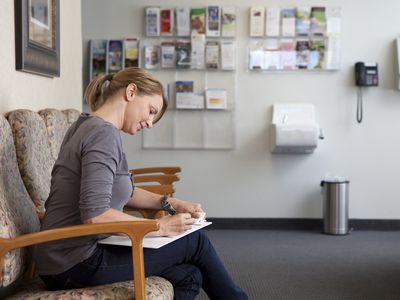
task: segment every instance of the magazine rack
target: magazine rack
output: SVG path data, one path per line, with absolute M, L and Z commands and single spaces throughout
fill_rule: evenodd
M 194 36 L 177 36 L 175 32 L 168 35 L 162 35 L 145 25 L 145 37 L 141 39 L 142 48 L 140 61 L 142 66 L 152 73 L 156 78 L 162 82 L 165 88 L 165 92 L 169 100 L 169 108 L 163 117 L 153 128 L 142 132 L 142 145 L 144 149 L 160 149 L 227 150 L 235 148 L 235 110 L 237 79 L 237 73 L 236 69 L 237 63 L 237 51 L 234 51 L 233 60 L 234 69 L 225 70 L 221 67 L 222 61 L 216 69 L 209 69 L 206 65 L 199 67 L 192 59 L 190 64 L 186 69 L 175 65 L 168 68 L 161 62 L 161 53 L 159 52 L 160 61 L 153 65 L 149 62 L 153 56 L 149 52 L 155 47 L 160 51 L 162 45 L 175 44 L 184 40 L 191 40 Z M 203 101 L 203 105 L 194 105 L 183 108 L 177 105 L 176 88 L 176 82 L 188 82 L 193 84 L 193 94 L 198 96 L 200 100 L 196 103 Z M 225 90 L 226 105 L 212 109 L 207 105 L 206 92 L 212 90 Z M 235 42 L 235 36 L 225 37 L 221 35 L 213 36 L 205 34 L 205 42 L 216 42 L 220 45 L 226 43 Z M 154 36 L 149 35 L 148 32 L 156 32 Z M 223 58 L 219 53 L 219 59 Z
M 340 8 L 336 7 L 308 6 L 285 8 L 254 6 L 249 11 L 250 15 L 249 42 L 248 41 L 247 65 L 249 71 L 264 71 L 268 72 L 295 71 L 301 72 L 308 71 L 332 71 L 340 69 L 340 55 L 341 15 Z

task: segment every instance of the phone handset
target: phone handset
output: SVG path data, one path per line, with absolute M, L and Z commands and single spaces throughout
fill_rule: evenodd
M 358 87 L 357 98 L 357 122 L 360 123 L 362 122 L 363 114 L 362 87 L 378 86 L 379 82 L 378 77 L 378 63 L 372 63 L 356 62 L 355 65 L 355 83 Z

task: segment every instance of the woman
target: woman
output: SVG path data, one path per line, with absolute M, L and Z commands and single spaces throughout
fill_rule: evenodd
M 145 128 L 149 128 L 161 118 L 167 107 L 161 84 L 143 69 L 131 67 L 123 70 L 114 75 L 97 76 L 87 87 L 85 97 L 92 110 L 92 114 L 82 114 L 67 132 L 52 172 L 51 190 L 46 205 L 46 212 L 41 226 L 42 230 L 82 224 L 135 220 L 139 219 L 122 212 L 124 206 L 159 209 L 163 206 L 170 204 L 178 213 L 159 218 L 160 230 L 149 234 L 156 236 L 174 236 L 190 228 L 203 211 L 200 204 L 192 203 L 174 198 L 165 199 L 159 195 L 137 188 L 133 188 L 121 142 L 120 131 L 133 135 Z M 131 249 L 126 247 L 98 244 L 97 242 L 103 236 L 89 236 L 64 240 L 38 245 L 36 258 L 37 270 L 49 289 L 64 289 L 91 286 L 129 280 L 133 279 Z M 145 276 L 157 275 L 167 279 L 174 285 L 175 299 L 194 299 L 202 287 L 211 299 L 247 299 L 246 295 L 231 279 L 206 235 L 201 231 L 197 231 L 159 249 L 144 249 Z

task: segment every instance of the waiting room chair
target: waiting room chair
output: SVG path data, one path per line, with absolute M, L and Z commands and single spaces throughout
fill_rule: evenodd
M 38 232 L 40 223 L 35 207 L 27 192 L 19 171 L 13 137 L 9 124 L 4 117 L 0 115 L 0 251 L 0 298 L 16 299 L 20 300 L 47 299 L 72 299 L 76 300 L 91 299 L 132 299 L 134 290 L 135 299 L 173 299 L 173 287 L 168 281 L 160 277 L 144 278 L 142 239 L 145 233 L 159 229 L 156 221 L 148 220 L 129 222 L 118 222 L 98 224 L 81 225 Z M 87 288 L 82 288 L 70 290 L 48 291 L 38 277 L 30 278 L 33 261 L 32 256 L 32 248 L 27 249 L 26 247 L 48 241 L 73 237 L 118 232 L 127 234 L 132 240 L 133 269 L 135 286 L 133 291 L 132 281 L 123 282 Z

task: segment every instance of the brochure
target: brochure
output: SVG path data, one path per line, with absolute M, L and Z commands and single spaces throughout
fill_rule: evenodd
M 220 35 L 220 10 L 219 6 L 208 6 L 207 9 L 207 14 L 206 31 L 206 35 L 212 37 L 219 37 Z
M 146 46 L 145 49 L 145 68 L 148 69 L 154 69 L 159 68 L 160 64 L 160 51 L 159 46 Z
M 187 7 L 176 8 L 176 20 L 177 32 L 177 36 L 189 36 L 190 34 L 190 9 Z
M 204 69 L 205 67 L 205 35 L 203 34 L 192 34 L 191 39 L 191 68 L 194 69 Z
M 106 72 L 106 68 L 107 46 L 107 40 L 91 40 L 90 43 L 90 62 L 91 66 L 90 71 L 90 79 L 92 79 L 98 75 L 101 74 L 105 74 Z
M 220 34 L 224 37 L 235 37 L 236 33 L 236 8 L 234 7 L 228 6 L 224 6 L 223 8 L 222 6 L 221 19 L 221 27 L 222 33 Z
M 175 49 L 175 43 L 173 42 L 162 42 L 161 45 L 161 68 L 175 68 L 176 64 Z
M 309 61 L 308 69 L 323 69 L 324 67 L 325 53 L 325 43 L 324 39 L 313 39 L 315 40 L 311 40 L 310 46 Z
M 282 9 L 281 13 L 282 19 L 282 36 L 285 37 L 294 37 L 296 33 L 295 20 L 296 22 L 296 9 L 294 8 L 284 8 L 286 9 Z
M 145 15 L 146 23 L 146 36 L 152 37 L 153 36 L 159 36 L 160 34 L 160 8 L 158 7 L 147 7 L 145 11 L 146 17 Z
M 309 49 L 310 45 L 309 44 L 309 40 L 298 40 L 296 43 L 296 67 L 299 69 L 304 69 L 308 68 L 309 60 L 309 55 L 310 51 Z
M 168 8 L 162 8 L 160 12 L 161 20 L 161 36 L 172 36 L 174 32 L 174 9 Z
M 264 6 L 255 6 L 250 8 L 250 36 L 253 37 L 260 37 L 264 36 L 265 14 L 265 10 Z
M 191 24 L 192 34 L 205 34 L 205 27 L 206 9 L 204 8 L 191 8 Z
M 206 46 L 206 68 L 209 69 L 213 69 L 215 70 L 219 68 L 219 42 L 217 41 L 207 41 Z
M 224 41 L 222 42 L 221 43 L 221 56 L 220 54 L 221 60 L 221 69 L 224 70 L 233 70 L 236 68 L 235 61 L 235 55 L 236 57 L 235 50 L 235 43 L 230 41 Z
M 311 32 L 313 36 L 324 36 L 326 32 L 326 24 L 325 7 L 312 7 L 311 10 Z
M 137 38 L 129 38 L 125 39 L 125 66 L 123 67 L 138 67 L 139 63 L 139 39 Z
M 122 40 L 109 40 L 108 43 L 108 73 L 116 73 L 123 69 L 124 58 L 123 47 L 124 41 Z
M 310 27 L 311 23 L 310 19 L 311 7 L 307 6 L 303 6 L 305 7 L 298 7 L 296 13 L 296 32 L 298 36 L 309 36 L 310 32 Z
M 190 41 L 188 40 L 178 40 L 176 43 L 176 68 L 181 69 L 185 69 L 190 68 L 191 64 L 191 48 Z
M 206 93 L 206 108 L 209 109 L 226 109 L 227 107 L 227 93 L 225 89 L 207 89 L 205 95 Z
M 203 109 L 204 107 L 204 96 L 196 94 L 193 93 L 194 87 L 194 82 L 192 81 L 176 81 L 175 84 L 176 106 L 177 109 Z
M 274 7 L 268 7 L 266 10 L 266 36 L 269 37 L 278 37 L 280 33 L 280 8 Z

